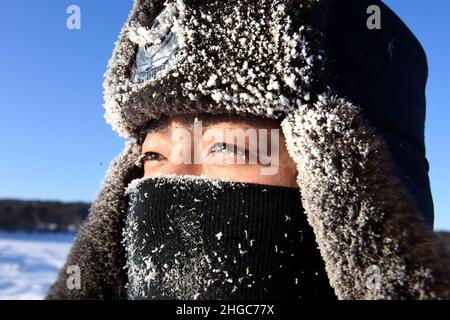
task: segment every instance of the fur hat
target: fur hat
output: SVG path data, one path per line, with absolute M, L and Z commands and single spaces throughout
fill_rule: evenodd
M 116 46 L 105 80 L 105 118 L 121 136 L 130 137 L 123 152 L 112 162 L 101 190 L 69 256 L 67 264 L 77 264 L 86 270 L 81 291 L 70 291 L 65 288 L 66 274 L 63 269 L 48 298 L 125 298 L 124 251 L 120 244 L 126 203 L 123 190 L 131 180 L 142 175 L 142 169 L 136 161 L 141 153 L 137 140 L 139 129 L 148 121 L 162 116 L 189 113 L 229 113 L 281 119 L 289 153 L 298 166 L 298 181 L 307 218 L 313 228 L 331 285 L 340 299 L 420 299 L 449 298 L 448 260 L 439 254 L 436 239 L 432 231 L 433 209 L 424 144 L 425 90 L 427 67 L 425 54 L 418 41 L 398 17 L 380 1 L 306 0 L 232 0 L 228 1 L 176 0 L 137 0 Z M 381 29 L 368 29 L 368 8 L 372 5 L 380 7 Z M 375 270 L 378 276 L 378 286 L 367 285 Z

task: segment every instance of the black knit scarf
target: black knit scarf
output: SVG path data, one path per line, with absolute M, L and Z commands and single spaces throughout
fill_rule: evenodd
M 237 300 L 272 299 L 277 300 L 310 299 L 336 299 L 330 285 L 315 240 L 313 232 L 307 221 L 300 202 L 299 189 L 255 184 L 236 183 L 199 178 L 159 177 L 134 180 L 127 188 L 129 202 L 124 237 L 127 255 L 128 285 L 128 298 L 133 299 L 222 299 Z

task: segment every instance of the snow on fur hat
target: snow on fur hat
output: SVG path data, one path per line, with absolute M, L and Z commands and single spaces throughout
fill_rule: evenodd
M 317 1 L 277 1 L 178 1 L 169 1 L 138 1 L 123 31 L 112 60 L 105 84 L 105 94 L 106 120 L 123 136 L 131 135 L 150 118 L 186 112 L 227 112 L 244 113 L 272 117 L 291 111 L 308 101 L 316 72 L 314 68 L 316 60 L 321 60 L 320 53 L 312 50 L 315 39 L 311 34 L 315 32 L 307 25 L 300 26 L 313 5 L 318 6 Z M 156 74 L 143 82 L 133 76 L 133 68 L 138 54 L 137 47 L 142 52 L 145 47 L 158 45 L 173 34 L 177 37 L 177 50 Z M 293 6 L 297 12 L 295 18 L 286 14 Z M 156 16 L 158 22 L 156 26 L 150 27 Z
M 81 264 L 84 269 L 82 290 L 68 291 L 65 285 L 67 276 L 63 269 L 49 294 L 49 298 L 125 298 L 124 250 L 120 245 L 126 201 L 123 191 L 130 181 L 143 175 L 138 159 L 141 150 L 136 138 L 140 129 L 147 121 L 167 115 L 201 112 L 247 114 L 281 119 L 289 153 L 297 165 L 303 207 L 315 234 L 331 285 L 339 299 L 424 299 L 449 297 L 449 260 L 440 253 L 431 226 L 433 213 L 423 135 L 425 110 L 424 90 L 427 76 L 426 56 L 418 41 L 396 15 L 379 0 L 344 1 L 340 0 L 235 0 L 225 1 L 185 0 L 162 1 L 154 0 L 136 0 L 135 5 L 121 33 L 105 79 L 105 118 L 120 135 L 131 138 L 123 152 L 111 164 L 102 188 L 80 233 L 66 264 Z M 381 8 L 381 31 L 367 28 L 367 7 L 375 4 Z M 377 277 L 376 286 L 368 280 Z

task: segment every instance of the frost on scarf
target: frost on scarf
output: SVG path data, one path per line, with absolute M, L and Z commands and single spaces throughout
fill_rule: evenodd
M 145 225 L 152 221 L 142 219 L 135 207 L 147 201 L 153 195 L 141 190 L 143 184 L 155 181 L 155 188 L 165 190 L 166 186 L 173 186 L 172 194 L 176 197 L 189 187 L 183 185 L 187 182 L 201 186 L 207 185 L 214 193 L 220 191 L 221 181 L 188 175 L 181 177 L 174 175 L 166 175 L 159 180 L 152 177 L 145 177 L 131 181 L 126 189 L 126 193 L 130 198 L 130 205 L 123 234 L 124 238 L 123 242 L 127 252 L 127 266 L 129 281 L 127 285 L 129 299 L 158 298 L 197 299 L 212 283 L 221 280 L 217 273 L 227 274 L 227 272 L 212 268 L 210 256 L 205 252 L 204 242 L 200 220 L 206 212 L 198 212 L 192 207 L 190 211 L 185 211 L 184 205 L 178 203 L 171 205 L 171 210 L 176 214 L 167 217 L 171 223 L 169 229 L 173 234 L 173 241 L 177 241 L 174 229 L 178 232 L 179 240 L 186 246 L 185 250 L 169 243 L 162 243 L 147 250 L 148 240 L 154 238 L 147 233 L 143 237 L 138 230 L 140 223 Z M 153 287 L 163 290 L 162 296 L 153 295 L 154 291 Z M 162 265 L 156 256 L 170 256 Z M 154 231 L 154 226 L 148 225 L 149 230 Z M 174 253 L 173 247 L 177 248 Z
M 303 215 L 299 214 L 300 195 L 297 189 L 235 182 L 188 176 L 162 176 L 158 177 L 146 177 L 132 181 L 126 190 L 130 202 L 123 234 L 127 258 L 128 284 L 128 298 L 133 299 L 279 299 L 311 299 L 334 296 L 331 288 L 311 230 Z
M 165 7 L 151 25 L 143 25 L 133 19 L 123 32 L 122 41 L 128 41 L 129 49 L 121 51 L 120 44 L 115 58 L 111 61 L 110 72 L 105 87 L 106 117 L 116 130 L 127 136 L 128 131 L 141 125 L 150 119 L 177 112 L 199 111 L 244 113 L 275 118 L 290 111 L 312 99 L 311 88 L 317 68 L 323 60 L 320 50 L 315 50 L 311 27 L 306 23 L 294 26 L 288 8 L 289 1 L 274 2 L 261 0 L 253 1 L 244 0 L 225 2 L 217 1 L 197 2 L 178 0 L 165 2 Z M 136 77 L 136 57 L 140 62 L 140 68 L 146 68 L 141 64 L 144 51 L 150 56 L 155 52 L 148 48 L 164 51 L 165 65 L 146 78 Z M 296 16 L 307 15 L 313 1 L 296 1 Z M 117 62 L 124 66 L 122 77 L 118 77 Z M 191 102 L 182 103 L 177 100 L 181 95 Z M 175 106 L 168 106 L 171 98 L 179 103 Z M 153 105 L 151 100 L 167 102 Z M 147 59 L 148 63 L 155 63 L 154 59 Z M 134 71 L 129 71 L 130 65 L 134 67 Z M 211 101 L 205 106 L 203 101 Z M 161 49 L 164 44 L 167 50 Z M 145 98 L 138 96 L 146 94 Z

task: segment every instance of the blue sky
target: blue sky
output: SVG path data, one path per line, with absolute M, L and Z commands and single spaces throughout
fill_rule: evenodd
M 0 38 L 4 42 L 0 51 L 0 138 L 2 149 L 0 160 L 0 198 L 41 199 L 71 201 L 75 200 L 92 201 L 96 196 L 110 161 L 122 150 L 124 141 L 113 132 L 103 119 L 102 83 L 105 70 L 119 32 L 132 6 L 132 0 L 109 1 L 100 0 L 22 0 L 20 1 L 0 1 Z M 448 96 L 450 92 L 450 0 L 386 0 L 387 4 L 404 20 L 420 40 L 428 55 L 430 74 L 427 92 L 428 102 L 426 130 L 427 153 L 431 167 L 430 175 L 435 205 L 435 229 L 450 229 L 450 152 L 448 148 L 450 137 L 450 104 Z M 81 6 L 82 30 L 70 30 L 66 29 L 67 7 L 73 4 Z

